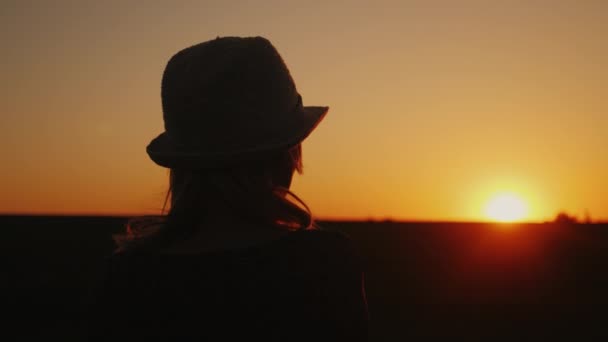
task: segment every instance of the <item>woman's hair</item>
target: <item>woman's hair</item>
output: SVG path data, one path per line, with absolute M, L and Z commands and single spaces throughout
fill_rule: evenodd
M 144 216 L 131 219 L 127 224 L 125 233 L 114 236 L 119 252 L 163 247 L 175 240 L 191 236 L 201 227 L 200 223 L 219 202 L 236 215 L 247 221 L 287 230 L 310 229 L 314 226 L 310 211 L 304 202 L 289 190 L 292 176 L 295 170 L 302 174 L 301 144 L 287 149 L 274 152 L 257 161 L 235 165 L 229 168 L 197 170 L 174 168 L 170 170 L 169 187 L 163 208 L 163 216 Z M 167 202 L 170 206 L 167 212 Z

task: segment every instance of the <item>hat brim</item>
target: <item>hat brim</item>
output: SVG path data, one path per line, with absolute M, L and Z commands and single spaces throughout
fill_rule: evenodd
M 291 121 L 285 127 L 281 127 L 271 138 L 266 138 L 262 141 L 254 141 L 245 147 L 233 150 L 222 150 L 221 147 L 208 148 L 184 146 L 176 143 L 165 131 L 150 142 L 146 149 L 149 156 L 156 164 L 168 168 L 188 168 L 199 169 L 224 167 L 234 164 L 259 159 L 271 152 L 297 145 L 307 138 L 327 114 L 329 107 L 305 106 L 293 116 Z

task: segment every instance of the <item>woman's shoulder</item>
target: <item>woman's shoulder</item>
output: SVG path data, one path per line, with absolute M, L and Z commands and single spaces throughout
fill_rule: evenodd
M 349 250 L 353 248 L 351 240 L 349 236 L 341 231 L 331 230 L 326 230 L 322 228 L 316 228 L 314 229 L 307 230 L 300 232 L 299 241 L 304 243 L 318 246 L 320 248 L 325 248 L 331 251 Z
M 356 246 L 347 233 L 335 230 L 316 229 L 303 232 L 301 236 L 302 248 L 306 250 L 306 254 L 313 254 L 322 259 L 329 267 L 330 264 L 343 265 L 349 264 L 358 268 L 361 264 L 361 258 Z
M 340 231 L 336 230 L 328 230 L 322 227 L 316 227 L 311 229 L 305 229 L 292 233 L 295 237 L 298 233 L 300 237 L 304 239 L 308 239 L 312 241 L 324 242 L 329 243 L 347 243 L 350 241 L 350 237 L 346 234 Z
M 315 228 L 290 232 L 279 238 L 243 248 L 219 250 L 191 253 L 165 253 L 154 251 L 118 252 L 108 257 L 107 261 L 111 264 L 114 271 L 122 271 L 126 268 L 134 268 L 141 269 L 150 264 L 170 264 L 176 261 L 180 263 L 229 263 L 234 260 L 240 262 L 244 259 L 265 259 L 279 255 L 287 258 L 291 255 L 297 258 L 301 256 L 335 258 L 339 256 L 345 258 L 357 256 L 349 235 L 342 232 L 333 230 L 326 230 L 322 228 Z

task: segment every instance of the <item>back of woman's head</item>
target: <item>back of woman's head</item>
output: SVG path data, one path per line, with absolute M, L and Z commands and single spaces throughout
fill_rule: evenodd
M 205 219 L 215 214 L 219 208 L 242 221 L 271 228 L 293 230 L 313 228 L 313 221 L 309 210 L 305 203 L 289 190 L 293 173 L 302 171 L 301 144 L 291 148 L 270 153 L 264 158 L 246 163 L 240 163 L 227 168 L 207 169 L 171 168 L 169 176 L 169 189 L 165 203 L 167 214 L 159 217 L 148 216 L 131 219 L 127 226 L 127 233 L 115 237 L 120 251 L 161 248 L 178 239 L 185 239 L 202 229 L 206 229 L 204 223 Z

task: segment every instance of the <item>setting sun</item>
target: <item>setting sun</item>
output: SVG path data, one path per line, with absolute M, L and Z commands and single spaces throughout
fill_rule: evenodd
M 527 214 L 527 207 L 524 201 L 520 197 L 515 194 L 509 193 L 502 193 L 492 198 L 488 203 L 486 207 L 485 213 L 487 217 L 493 220 L 501 222 L 512 222 L 524 219 Z

